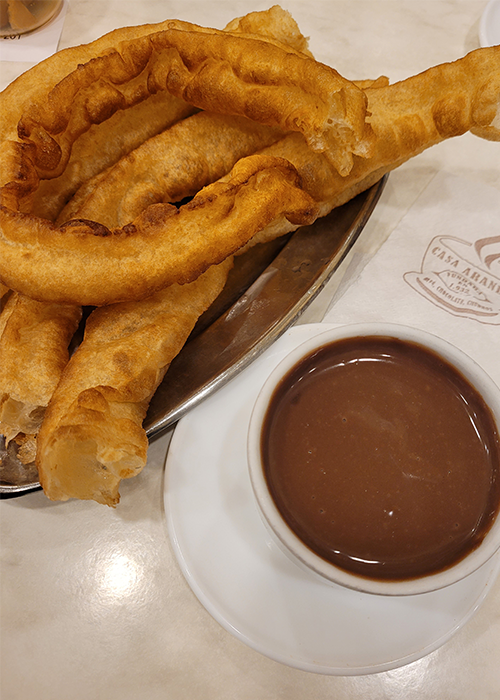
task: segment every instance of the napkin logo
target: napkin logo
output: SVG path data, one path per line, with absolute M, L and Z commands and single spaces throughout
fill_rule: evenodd
M 488 324 L 500 325 L 500 236 L 482 238 L 473 243 L 450 236 L 438 236 L 431 241 L 423 257 L 420 272 L 409 272 L 404 275 L 404 279 L 411 287 L 437 306 L 454 315 L 471 319 Z

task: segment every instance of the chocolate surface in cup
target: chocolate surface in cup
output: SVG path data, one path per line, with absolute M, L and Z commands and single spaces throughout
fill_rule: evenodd
M 488 405 L 462 374 L 434 352 L 417 344 L 389 337 L 371 336 L 350 338 L 327 344 L 298 363 L 281 381 L 271 398 L 261 432 L 261 452 L 268 489 L 287 524 L 310 549 L 343 569 L 372 579 L 399 580 L 416 578 L 448 568 L 479 546 L 494 520 L 500 505 L 500 444 L 496 424 Z

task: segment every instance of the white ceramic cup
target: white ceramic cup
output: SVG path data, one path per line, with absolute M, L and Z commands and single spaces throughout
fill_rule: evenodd
M 457 563 L 439 572 L 415 578 L 394 581 L 366 578 L 338 567 L 314 553 L 288 526 L 274 502 L 268 488 L 261 456 L 261 431 L 269 403 L 278 384 L 296 364 L 322 346 L 344 338 L 381 335 L 417 343 L 439 355 L 458 370 L 479 393 L 492 412 L 499 434 L 500 430 L 500 389 L 479 365 L 459 349 L 436 336 L 424 331 L 402 325 L 382 323 L 367 323 L 331 328 L 308 340 L 289 353 L 270 374 L 257 397 L 250 420 L 248 438 L 248 459 L 251 483 L 258 507 L 264 522 L 276 543 L 284 553 L 302 568 L 319 576 L 325 581 L 363 592 L 382 595 L 414 595 L 433 591 L 457 582 L 475 571 L 492 557 L 500 547 L 500 517 L 498 513 L 492 525 L 480 545 Z

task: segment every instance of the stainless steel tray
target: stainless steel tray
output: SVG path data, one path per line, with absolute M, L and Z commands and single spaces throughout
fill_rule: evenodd
M 246 367 L 296 321 L 329 280 L 359 236 L 374 209 L 386 182 L 387 175 L 379 183 L 310 226 L 301 228 L 289 236 L 266 245 L 256 247 L 237 259 L 225 289 L 217 301 L 200 320 L 181 352 L 173 361 L 163 381 L 152 399 L 144 424 L 149 441 L 153 440 L 172 426 L 189 410 L 229 381 Z M 13 484 L 0 478 L 0 494 L 20 494 L 40 487 L 32 472 Z M 0 459 L 17 461 L 12 453 L 8 456 L 0 443 Z

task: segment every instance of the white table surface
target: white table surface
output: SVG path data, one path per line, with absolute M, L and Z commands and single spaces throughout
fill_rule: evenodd
M 89 502 L 50 503 L 40 491 L 1 501 L 1 700 L 177 700 L 182 698 L 210 700 L 309 700 L 366 700 L 493 700 L 500 697 L 500 580 L 477 613 L 447 644 L 417 662 L 386 673 L 356 677 L 323 676 L 296 670 L 270 660 L 243 644 L 214 621 L 191 592 L 172 554 L 165 523 L 162 500 L 164 462 L 170 437 L 169 433 L 150 445 L 148 464 L 140 476 L 121 485 L 122 503 L 114 510 Z M 393 83 L 438 63 L 454 60 L 478 46 L 479 20 L 487 3 L 483 0 L 284 0 L 281 5 L 292 12 L 316 57 L 351 79 L 388 75 Z M 443 170 L 500 188 L 500 145 L 466 135 L 433 148 L 393 172 L 374 214 L 341 271 L 309 309 L 302 322 L 320 321 L 340 279 L 353 278 L 388 236 L 436 172 Z M 115 27 L 178 18 L 221 29 L 231 18 L 271 5 L 261 1 L 200 0 L 70 0 L 59 48 L 90 41 Z M 1 89 L 31 64 L 5 62 L 0 65 Z

